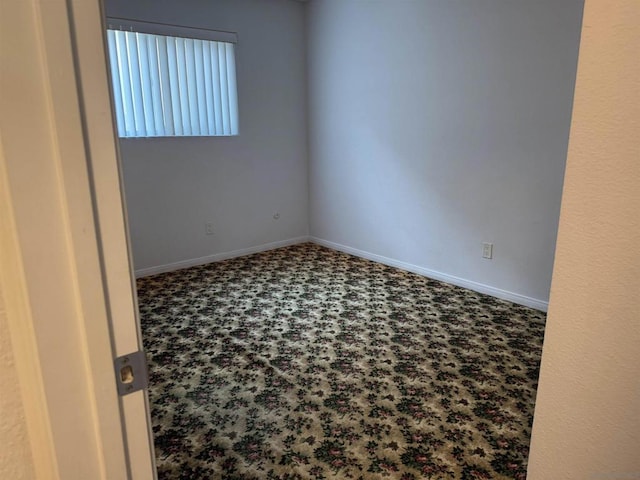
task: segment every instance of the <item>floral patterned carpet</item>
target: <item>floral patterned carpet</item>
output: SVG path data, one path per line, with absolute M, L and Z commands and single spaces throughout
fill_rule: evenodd
M 159 479 L 178 479 L 524 479 L 544 329 L 544 313 L 308 243 L 212 264 L 139 279 L 138 288 L 144 342 L 149 357 L 151 406 Z

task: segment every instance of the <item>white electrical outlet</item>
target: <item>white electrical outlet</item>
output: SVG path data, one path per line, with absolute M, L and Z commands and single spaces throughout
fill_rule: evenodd
M 205 231 L 206 235 L 213 235 L 214 233 L 214 228 L 213 223 L 208 222 L 206 223 L 205 224 Z
M 486 243 L 486 242 L 482 244 L 483 246 L 482 257 L 486 259 L 492 259 L 493 249 L 493 244 L 491 243 Z

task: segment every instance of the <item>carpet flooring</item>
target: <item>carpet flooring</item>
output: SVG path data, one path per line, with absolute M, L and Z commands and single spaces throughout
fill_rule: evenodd
M 311 244 L 302 244 L 240 258 L 139 279 L 138 292 L 144 342 L 149 359 L 151 412 L 160 480 L 197 479 L 525 479 L 545 319 L 544 313 Z

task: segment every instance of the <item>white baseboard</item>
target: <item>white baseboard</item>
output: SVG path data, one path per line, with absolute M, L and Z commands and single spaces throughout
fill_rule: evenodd
M 136 270 L 134 275 L 138 278 L 220 261 L 310 241 L 329 248 L 404 270 L 492 296 L 546 312 L 548 308 L 548 302 L 526 296 L 447 274 L 350 247 L 326 240 L 311 236 L 302 236 L 289 239 L 202 257 Z
M 220 261 L 233 258 L 252 254 L 310 241 L 309 236 L 303 236 L 241 249 L 211 255 L 162 265 L 135 270 L 135 277 L 139 278 L 157 274 L 169 272 L 181 269 Z
M 308 241 L 339 251 L 411 272 L 430 278 L 448 283 L 515 303 L 536 309 L 546 312 L 548 308 L 548 302 L 526 296 L 469 280 L 457 277 L 411 264 L 339 244 L 326 240 L 311 236 Z

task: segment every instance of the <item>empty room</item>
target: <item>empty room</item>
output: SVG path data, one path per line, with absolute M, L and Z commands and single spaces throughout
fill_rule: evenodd
M 510 0 L 385 1 L 291 0 L 183 1 L 20 0 L 0 2 L 0 403 L 0 478 L 78 480 L 384 478 L 413 479 L 632 479 L 640 472 L 639 355 L 640 127 L 640 4 L 635 0 L 536 1 Z
M 553 263 L 574 90 L 583 2 L 571 1 L 293 1 L 132 2 L 108 0 L 106 10 L 124 186 L 137 287 L 143 344 L 149 361 L 150 412 L 159 479 L 232 478 L 440 478 L 525 478 Z M 199 69 L 200 47 L 166 47 L 186 85 L 170 95 L 186 97 L 187 107 L 171 111 L 176 127 L 162 132 L 144 116 L 160 110 L 145 92 L 145 64 L 166 54 L 157 36 L 204 38 L 217 53 Z M 212 129 L 198 131 L 208 94 L 199 85 L 214 84 Z M 172 78 L 163 83 L 162 60 L 158 61 L 158 102 L 165 102 Z M 125 88 L 137 68 L 141 77 L 141 102 Z M 153 38 L 154 51 L 145 50 L 140 32 Z

